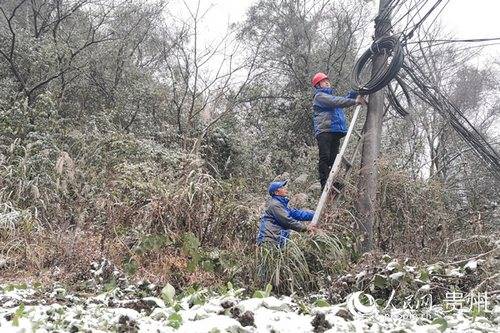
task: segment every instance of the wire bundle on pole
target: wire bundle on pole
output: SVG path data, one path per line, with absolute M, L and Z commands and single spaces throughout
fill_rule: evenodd
M 363 95 L 371 94 L 380 90 L 386 86 L 391 80 L 395 78 L 402 66 L 404 59 L 404 53 L 402 45 L 398 37 L 392 36 L 383 37 L 373 43 L 370 48 L 363 53 L 356 63 L 353 69 L 352 76 L 353 89 Z M 373 55 L 383 52 L 387 58 L 392 57 L 387 66 L 383 66 L 370 78 L 368 82 L 361 82 L 361 73 L 371 60 Z
M 352 73 L 352 88 L 362 95 L 372 94 L 388 86 L 387 97 L 391 106 L 403 117 L 409 114 L 397 98 L 396 92 L 389 84 L 394 78 L 408 101 L 408 105 L 411 109 L 410 91 L 423 101 L 440 113 L 443 118 L 448 120 L 453 129 L 471 146 L 474 152 L 490 170 L 496 179 L 500 180 L 500 155 L 485 138 L 464 115 L 457 106 L 444 95 L 436 85 L 429 85 L 430 80 L 424 73 L 417 62 L 411 56 L 411 51 L 405 51 L 404 48 L 415 32 L 431 14 L 444 0 L 434 0 L 434 4 L 419 20 L 412 28 L 409 24 L 395 36 L 383 37 L 373 43 L 369 49 L 363 53 L 354 66 Z M 383 52 L 387 60 L 392 56 L 387 66 L 381 66 L 367 82 L 362 82 L 361 76 L 364 69 L 368 68 L 373 56 Z M 419 6 L 417 13 L 408 21 L 411 22 L 430 0 L 423 0 L 422 3 L 418 2 L 407 11 L 397 22 L 409 15 L 412 10 Z M 391 0 L 387 9 L 380 15 L 379 20 L 387 19 L 391 11 L 400 5 L 400 0 Z M 440 42 L 472 42 L 494 40 L 499 38 L 487 38 L 474 40 L 436 40 Z M 403 67 L 413 85 L 411 89 L 398 73 Z M 437 18 L 449 1 L 447 0 L 445 4 L 434 20 Z M 410 63 L 404 64 L 405 53 Z M 388 28 L 384 33 L 390 32 Z M 416 41 L 420 43 L 424 41 Z

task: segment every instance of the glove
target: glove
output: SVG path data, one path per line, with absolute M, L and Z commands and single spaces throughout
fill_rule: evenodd
M 358 93 L 354 91 L 351 90 L 351 92 L 350 90 L 346 96 L 348 98 L 352 99 L 356 99 L 356 98 L 358 95 Z

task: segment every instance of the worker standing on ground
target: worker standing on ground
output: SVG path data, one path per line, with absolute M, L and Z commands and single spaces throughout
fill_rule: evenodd
M 321 186 L 321 190 L 323 190 L 334 162 L 339 150 L 340 143 L 340 139 L 346 135 L 348 127 L 343 108 L 367 103 L 363 97 L 355 92 L 350 92 L 346 97 L 335 96 L 335 91 L 331 86 L 328 76 L 323 73 L 316 73 L 312 79 L 312 85 L 315 89 L 313 101 L 313 116 L 315 135 L 318 143 L 319 155 L 318 169 Z M 342 187 L 339 183 L 336 187 Z
M 265 243 L 270 243 L 279 247 L 283 247 L 289 238 L 291 230 L 300 232 L 307 231 L 314 231 L 316 227 L 305 222 L 313 219 L 314 211 L 296 209 L 289 207 L 288 191 L 286 187 L 287 181 L 275 181 L 271 183 L 268 188 L 268 192 L 271 197 L 268 200 L 265 211 L 261 216 L 259 230 L 257 238 L 257 244 L 261 245 Z

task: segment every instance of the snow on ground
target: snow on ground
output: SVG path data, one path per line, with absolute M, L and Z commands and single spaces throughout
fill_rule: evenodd
M 183 333 L 210 332 L 363 332 L 443 332 L 499 332 L 500 305 L 493 308 L 492 320 L 479 316 L 473 319 L 469 313 L 461 311 L 446 315 L 438 307 L 430 320 L 414 312 L 394 309 L 390 312 L 374 311 L 371 315 L 362 316 L 354 315 L 347 310 L 345 304 L 318 307 L 296 303 L 291 297 L 273 297 L 241 299 L 235 291 L 231 290 L 225 295 L 218 295 L 202 298 L 190 295 L 173 302 L 168 307 L 163 300 L 152 296 L 138 297 L 135 289 L 130 287 L 122 290 L 118 288 L 96 296 L 71 294 L 62 288 L 54 288 L 48 292 L 32 287 L 0 286 L 0 333 L 89 332 L 179 332 Z

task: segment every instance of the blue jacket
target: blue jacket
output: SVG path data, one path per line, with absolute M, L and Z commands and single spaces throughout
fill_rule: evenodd
M 327 132 L 345 134 L 347 133 L 348 127 L 344 112 L 342 108 L 352 106 L 356 104 L 355 99 L 357 94 L 354 92 L 350 92 L 346 97 L 334 96 L 335 92 L 334 88 L 316 88 L 313 100 L 313 116 L 315 135 L 316 137 L 321 133 Z
M 311 221 L 312 220 L 314 213 L 311 211 L 295 209 L 288 206 L 289 200 L 287 197 L 273 195 L 267 202 L 267 206 L 260 220 L 259 232 L 257 238 L 257 244 L 260 245 L 264 242 L 268 241 L 273 243 L 280 247 L 284 246 L 289 238 L 290 230 L 301 231 L 306 231 L 306 224 L 301 221 Z

